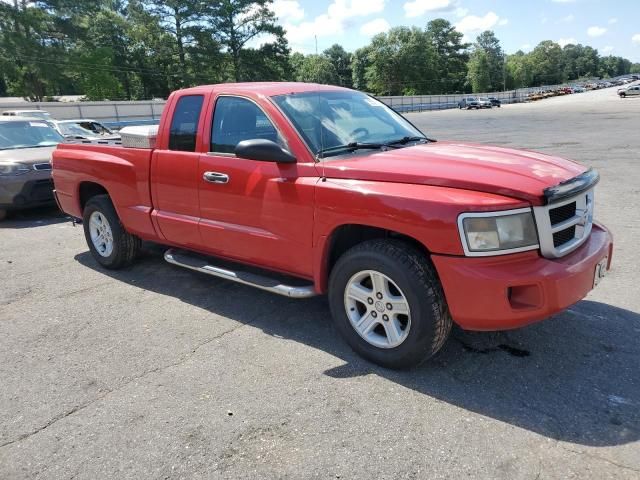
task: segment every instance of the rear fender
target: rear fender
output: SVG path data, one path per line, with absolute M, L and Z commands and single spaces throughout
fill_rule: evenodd
M 91 182 L 101 186 L 107 191 L 126 230 L 144 238 L 155 238 L 156 234 L 151 221 L 150 214 L 152 209 L 148 179 L 151 150 L 132 150 L 115 147 L 99 147 L 100 150 L 86 149 L 81 146 L 68 146 L 58 147 L 53 155 L 53 175 L 56 191 L 60 205 L 65 212 L 76 217 L 82 218 L 82 208 L 80 196 L 80 186 L 85 182 Z

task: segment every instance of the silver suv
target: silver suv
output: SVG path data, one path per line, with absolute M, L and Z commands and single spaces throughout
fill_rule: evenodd
M 640 96 L 640 85 L 634 85 L 621 89 L 618 91 L 618 95 L 622 98 L 629 96 Z

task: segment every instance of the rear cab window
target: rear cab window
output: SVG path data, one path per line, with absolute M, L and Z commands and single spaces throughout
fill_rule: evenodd
M 194 152 L 196 148 L 196 139 L 199 121 L 204 99 L 203 95 L 186 95 L 179 98 L 173 113 L 173 117 L 171 122 L 169 138 L 169 150 Z

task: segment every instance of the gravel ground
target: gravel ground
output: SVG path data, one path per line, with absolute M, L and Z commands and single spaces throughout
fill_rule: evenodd
M 431 362 L 411 372 L 396 372 L 374 367 L 353 354 L 335 334 L 324 297 L 298 302 L 169 266 L 154 248 L 134 267 L 120 272 L 102 271 L 90 257 L 80 227 L 74 227 L 53 210 L 42 210 L 16 215 L 0 227 L 0 479 L 283 478 L 367 479 L 432 478 L 539 479 L 559 478 L 640 479 L 640 288 L 635 240 L 640 232 L 637 202 L 640 189 L 640 99 L 618 99 L 612 89 L 485 111 L 445 111 L 408 115 L 433 137 L 520 146 L 576 159 L 599 169 L 603 177 L 597 193 L 597 217 L 613 230 L 616 241 L 613 271 L 585 300 L 550 320 L 517 331 L 483 334 L 455 331 L 442 352 Z

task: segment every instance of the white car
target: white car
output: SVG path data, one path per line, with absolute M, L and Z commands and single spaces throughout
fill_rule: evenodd
M 62 135 L 68 138 L 94 140 L 116 140 L 120 139 L 120 136 L 99 122 L 89 119 L 75 119 L 71 120 L 53 121 L 57 129 Z
M 2 112 L 2 116 L 17 116 L 33 118 L 37 118 L 45 120 L 52 120 L 51 114 L 43 110 L 33 109 L 31 110 L 9 110 Z
M 621 89 L 618 91 L 618 95 L 622 98 L 629 96 L 640 96 L 640 85 L 634 85 Z

